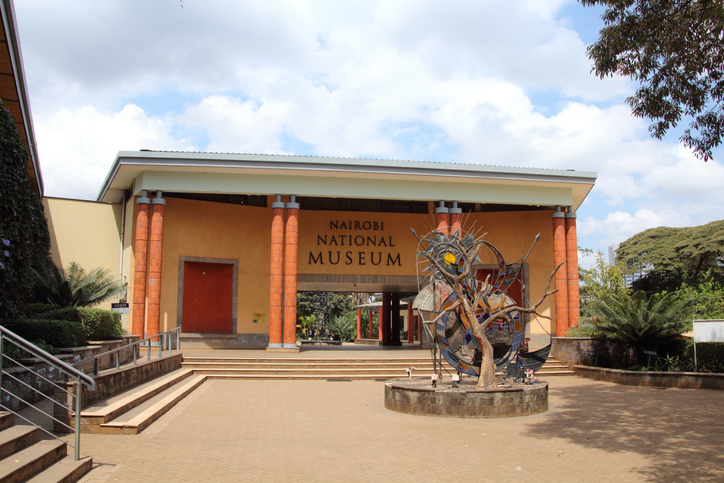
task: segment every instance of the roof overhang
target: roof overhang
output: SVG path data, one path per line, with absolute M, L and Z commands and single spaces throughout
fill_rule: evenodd
M 0 0 L 0 9 L 8 52 L 13 80 L 19 105 L 21 120 L 15 119 L 16 123 L 21 121 L 26 135 L 30 161 L 28 170 L 34 190 L 37 190 L 39 196 L 43 198 L 44 188 L 38 157 L 28 91 L 25 76 L 14 6 L 12 0 Z
M 461 202 L 554 206 L 572 206 L 575 211 L 587 196 L 596 181 L 596 173 L 561 170 L 517 168 L 469 164 L 438 163 L 369 159 L 266 155 L 140 151 L 119 152 L 98 196 L 98 201 L 117 203 L 122 201 L 124 192 L 131 189 L 135 196 L 142 190 L 156 191 L 244 194 L 294 194 L 298 196 L 423 200 L 455 200 Z

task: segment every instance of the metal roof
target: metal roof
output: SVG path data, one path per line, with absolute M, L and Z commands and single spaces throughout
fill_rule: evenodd
M 523 168 L 470 164 L 310 156 L 156 151 L 120 151 L 98 195 L 98 201 L 120 202 L 124 190 L 132 190 L 135 195 L 142 189 L 172 191 L 259 194 L 294 194 L 304 196 L 317 196 L 431 200 L 444 199 L 473 202 L 509 202 L 520 199 L 521 204 L 570 205 L 578 207 L 595 183 L 597 173 L 566 170 Z M 506 190 L 520 191 L 515 197 L 504 194 Z

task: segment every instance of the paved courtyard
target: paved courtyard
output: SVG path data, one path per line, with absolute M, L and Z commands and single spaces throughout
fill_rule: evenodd
M 550 410 L 546 413 L 522 418 L 482 420 L 419 417 L 391 412 L 383 408 L 383 382 L 271 381 L 231 381 L 209 380 L 139 436 L 82 435 L 82 453 L 94 456 L 94 468 L 82 482 L 188 482 L 261 481 L 294 482 L 335 481 L 365 482 L 450 481 L 465 482 L 724 481 L 724 391 L 662 389 L 631 387 L 573 377 L 550 377 Z

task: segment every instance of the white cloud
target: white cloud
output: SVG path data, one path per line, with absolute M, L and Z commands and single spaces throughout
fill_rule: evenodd
M 633 117 L 621 98 L 633 91 L 628 79 L 599 80 L 592 74 L 582 38 L 559 13 L 568 0 L 458 1 L 407 0 L 330 2 L 316 1 L 236 2 L 185 0 L 183 10 L 177 2 L 82 0 L 68 3 L 25 0 L 16 6 L 44 178 L 49 195 L 94 198 L 117 152 L 122 149 L 205 150 L 231 152 L 279 153 L 304 147 L 304 154 L 413 159 L 597 171 L 598 183 L 581 210 L 579 234 L 607 247 L 651 226 L 697 224 L 721 217 L 724 168 L 716 162 L 703 163 L 675 143 L 650 140 L 645 121 Z
M 194 145 L 184 140 L 176 140 L 169 134 L 170 124 L 159 119 L 148 118 L 142 109 L 134 105 L 127 105 L 118 113 L 101 113 L 91 106 L 84 107 L 74 112 L 66 109 L 60 110 L 52 117 L 37 119 L 35 123 L 41 167 L 47 195 L 52 196 L 86 199 L 94 199 L 118 151 L 143 149 L 192 150 Z

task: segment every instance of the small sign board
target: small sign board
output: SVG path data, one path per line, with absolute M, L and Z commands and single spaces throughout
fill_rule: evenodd
M 129 312 L 129 303 L 112 303 L 111 305 L 111 309 L 121 314 L 128 314 Z
M 253 319 L 253 323 L 264 323 L 265 321 L 265 313 L 253 313 L 252 315 Z
M 695 342 L 724 342 L 724 320 L 718 319 L 711 319 L 707 320 L 694 320 L 693 323 L 694 338 Z

